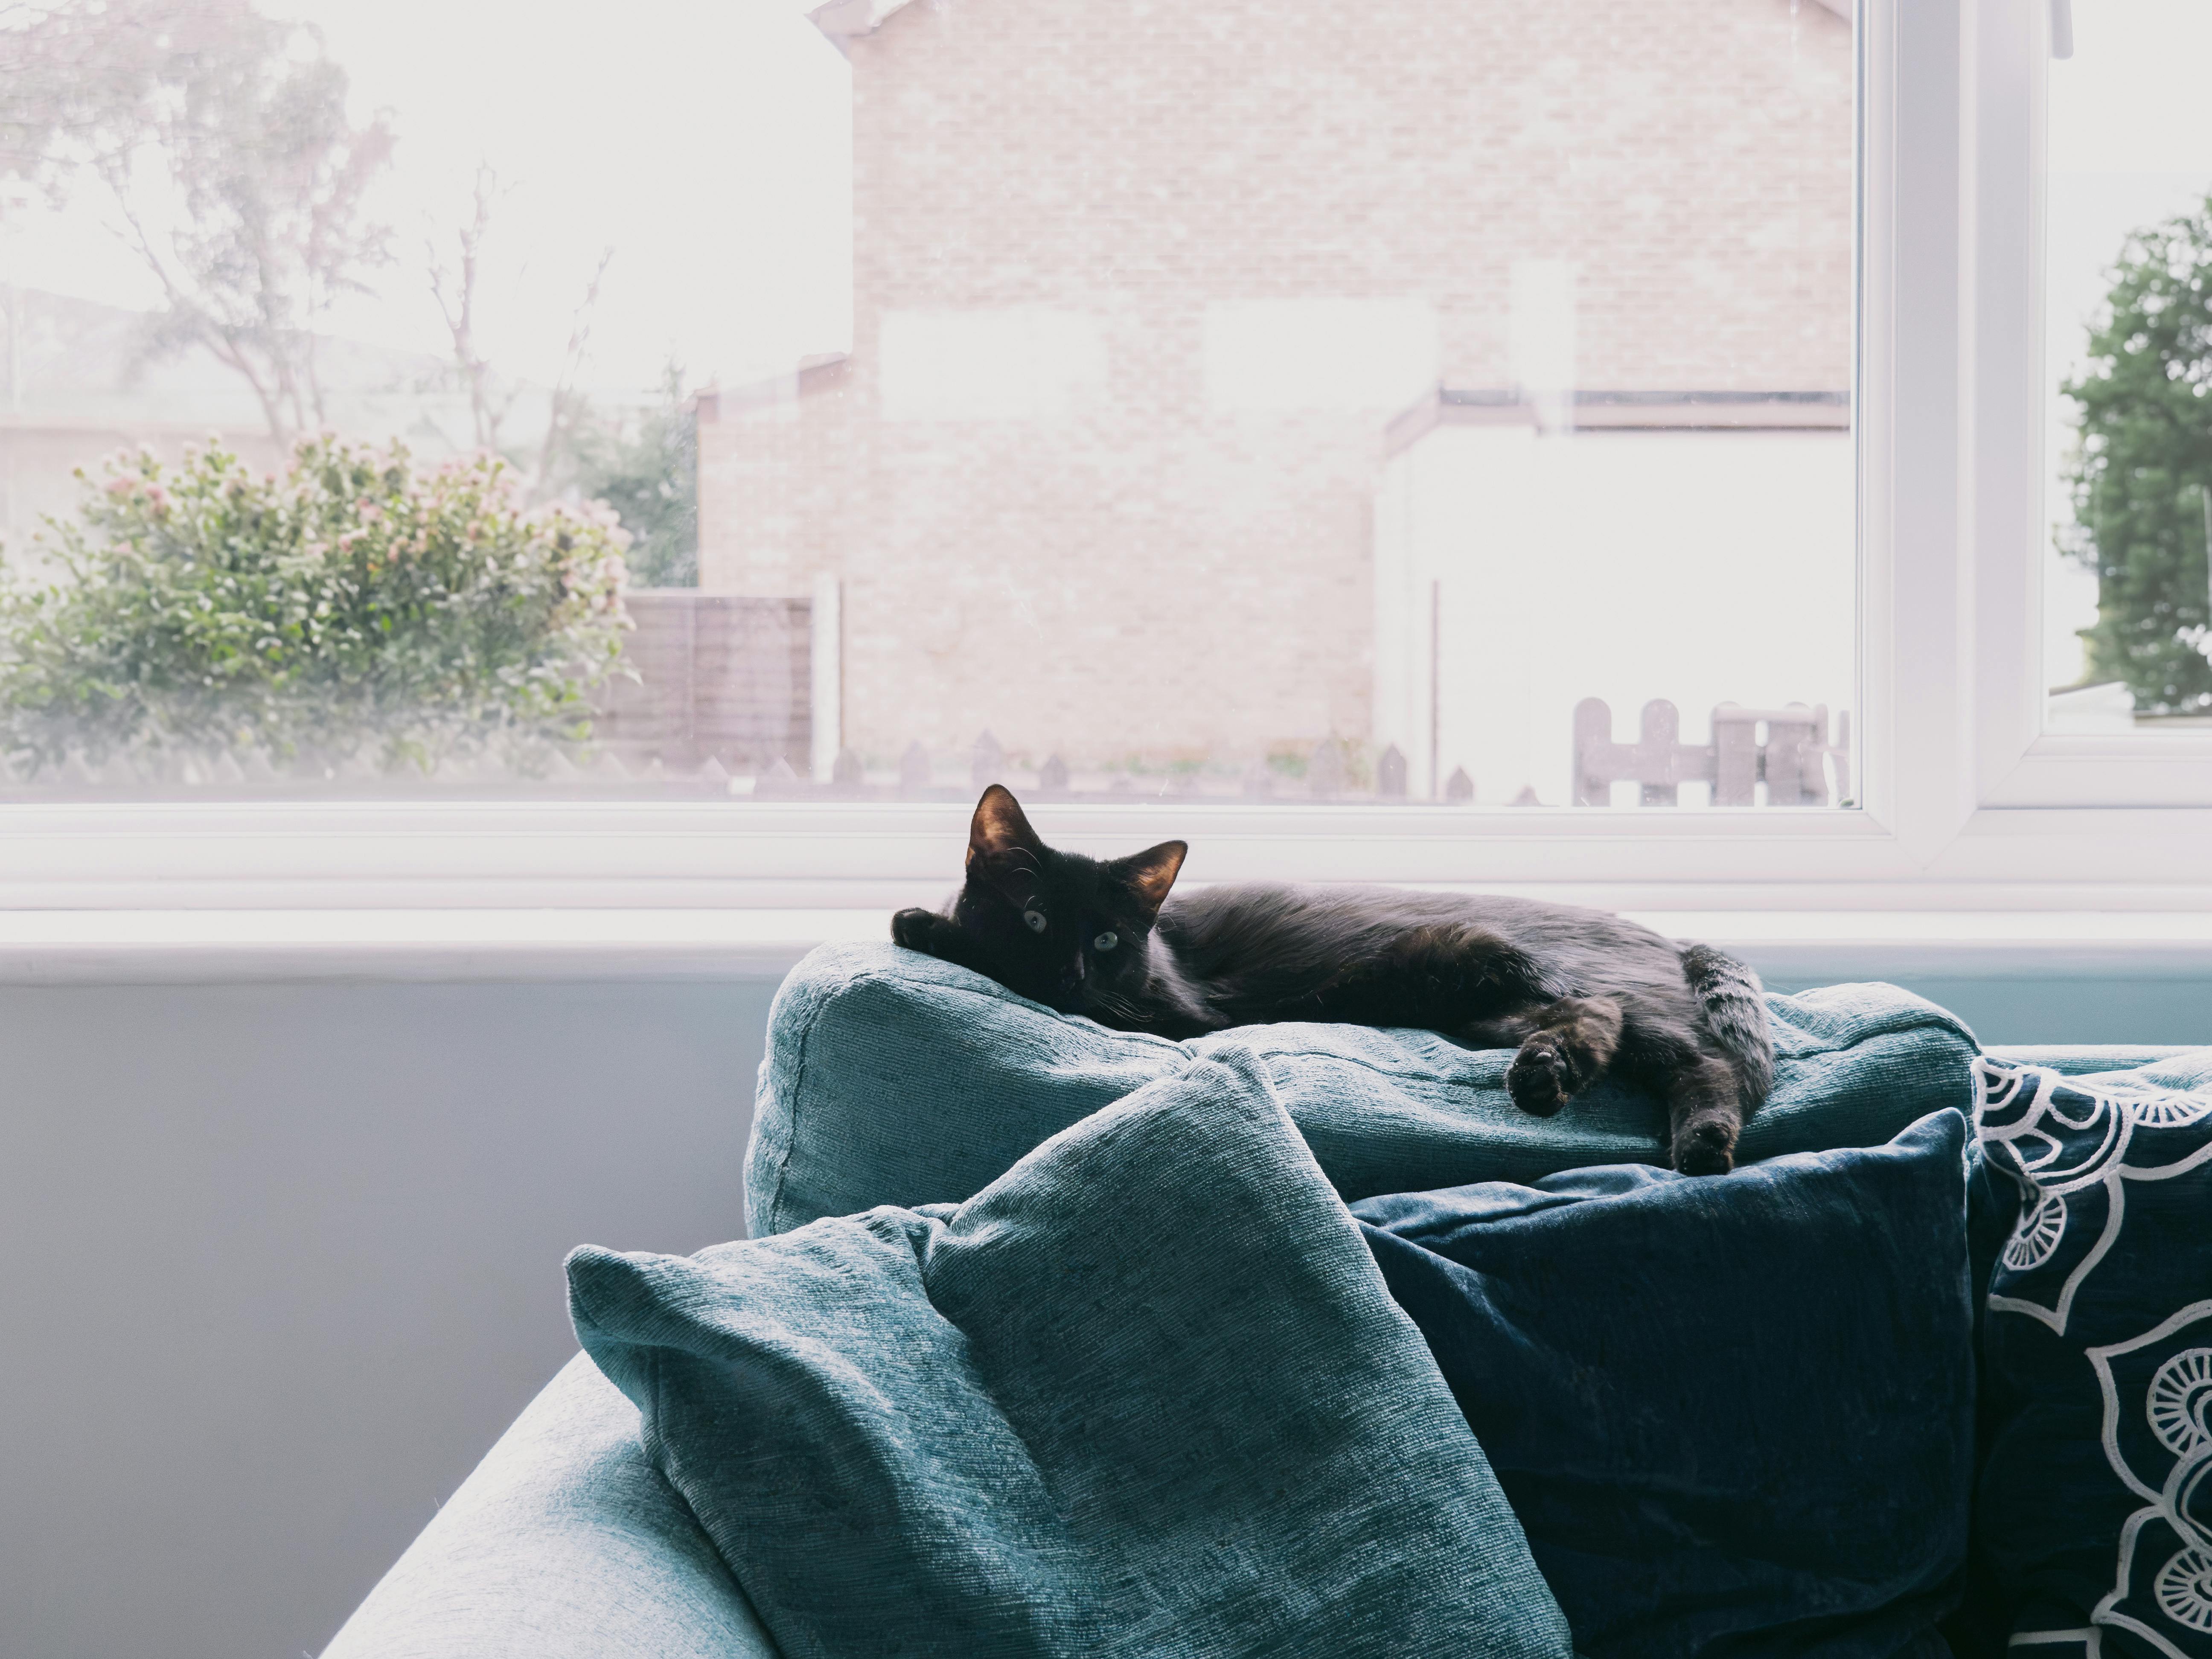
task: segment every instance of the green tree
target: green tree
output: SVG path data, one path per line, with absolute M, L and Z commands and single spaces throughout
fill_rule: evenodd
M 632 582 L 639 586 L 686 587 L 697 586 L 697 483 L 696 417 L 683 392 L 684 375 L 673 362 L 666 368 L 659 403 L 625 419 L 580 422 L 568 439 L 574 455 L 574 486 L 583 497 L 605 501 L 633 539 L 627 556 Z
M 101 166 L 143 260 L 161 281 L 167 304 L 149 342 L 155 354 L 203 347 L 250 384 L 273 435 L 289 438 L 326 423 L 322 390 L 316 371 L 317 333 L 341 295 L 368 292 L 367 273 L 388 260 L 389 230 L 368 216 L 368 191 L 391 160 L 394 137 L 382 115 L 356 127 L 346 114 L 347 78 L 313 33 L 240 14 L 216 49 L 188 56 L 166 97 L 155 100 L 149 148 L 181 211 L 161 222 L 142 210 L 139 155 L 116 153 Z
M 0 176 L 29 180 L 60 198 L 79 165 L 115 145 L 125 133 L 135 143 L 153 120 L 152 100 L 160 86 L 176 82 L 185 64 L 229 27 L 224 7 L 177 0 L 0 0 Z
M 2208 593 L 2208 533 L 2212 528 L 2212 199 L 2201 209 L 2131 234 L 2114 269 L 2106 313 L 2092 330 L 2085 372 L 2062 388 L 2078 407 L 2080 445 L 2069 477 L 2075 523 L 2061 534 L 2061 549 L 2100 577 L 2100 618 L 2082 633 L 2091 678 L 2124 680 L 2142 711 L 2198 713 L 2212 708 L 2212 664 L 2203 649 L 2212 619 L 2212 593 Z
M 368 447 L 327 438 L 300 443 L 285 473 L 259 476 L 218 446 L 166 468 L 145 454 L 120 456 L 86 490 L 78 517 L 50 526 L 61 581 L 0 587 L 0 751 L 37 769 L 82 750 L 92 759 L 252 749 L 320 768 L 363 758 L 390 768 L 489 751 L 529 767 L 554 744 L 588 738 L 592 693 L 620 668 L 625 536 L 603 507 L 524 507 L 506 461 L 482 454 L 420 473 L 401 445 Z
M 317 333 L 338 296 L 366 290 L 367 274 L 388 260 L 388 232 L 368 215 L 368 191 L 390 161 L 394 138 L 382 115 L 356 125 L 346 112 L 347 79 L 313 29 L 264 20 L 240 0 L 67 0 L 44 7 L 0 3 L 0 172 L 36 180 L 58 194 L 81 174 L 105 181 L 124 220 L 131 247 L 160 283 L 167 301 L 144 342 L 149 356 L 204 348 L 252 387 L 271 434 L 286 439 L 325 423 L 316 363 Z

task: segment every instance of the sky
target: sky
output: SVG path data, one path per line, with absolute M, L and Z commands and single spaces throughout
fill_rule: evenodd
M 504 188 L 489 239 L 481 304 L 488 355 L 507 374 L 544 383 L 557 374 L 574 314 L 604 248 L 614 249 L 593 318 L 587 386 L 609 397 L 652 387 L 672 356 L 694 385 L 775 374 L 806 353 L 844 348 L 849 333 L 849 105 L 845 61 L 791 0 L 628 0 L 620 8 L 563 3 L 525 8 L 507 0 L 261 0 L 264 14 L 315 25 L 349 76 L 356 118 L 386 109 L 400 142 L 375 215 L 393 228 L 397 262 L 380 273 L 378 299 L 347 303 L 331 332 L 443 355 L 448 343 L 425 280 L 427 239 L 453 246 L 481 159 L 495 167 Z M 64 211 L 22 216 L 4 251 L 12 279 L 24 285 L 140 307 L 158 303 L 150 279 L 115 242 L 99 191 L 86 189 Z

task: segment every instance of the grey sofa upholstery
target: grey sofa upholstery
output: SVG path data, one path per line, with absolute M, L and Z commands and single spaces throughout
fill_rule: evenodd
M 775 1659 L 776 1652 L 735 1581 L 674 1491 L 648 1460 L 638 1436 L 639 1413 L 581 1353 L 556 1375 L 326 1648 L 324 1659 Z

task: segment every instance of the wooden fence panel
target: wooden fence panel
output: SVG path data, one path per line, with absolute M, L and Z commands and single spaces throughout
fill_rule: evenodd
M 625 665 L 638 676 L 613 682 L 593 722 L 594 745 L 635 766 L 657 758 L 672 769 L 694 768 L 711 758 L 732 773 L 764 773 L 779 758 L 805 765 L 811 753 L 811 602 L 805 599 L 765 599 L 663 590 L 631 592 L 626 601 L 635 627 L 625 639 Z

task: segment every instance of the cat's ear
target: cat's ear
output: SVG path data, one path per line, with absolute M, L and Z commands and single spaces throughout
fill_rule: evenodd
M 983 793 L 972 817 L 967 864 L 972 868 L 979 859 L 1000 861 L 1011 853 L 1022 852 L 1032 855 L 1028 863 L 1032 868 L 1045 847 L 1028 821 L 1015 797 L 1003 785 L 993 784 Z
M 1115 869 L 1146 908 L 1148 916 L 1156 916 L 1174 884 L 1188 849 L 1182 840 L 1167 842 L 1115 862 Z

